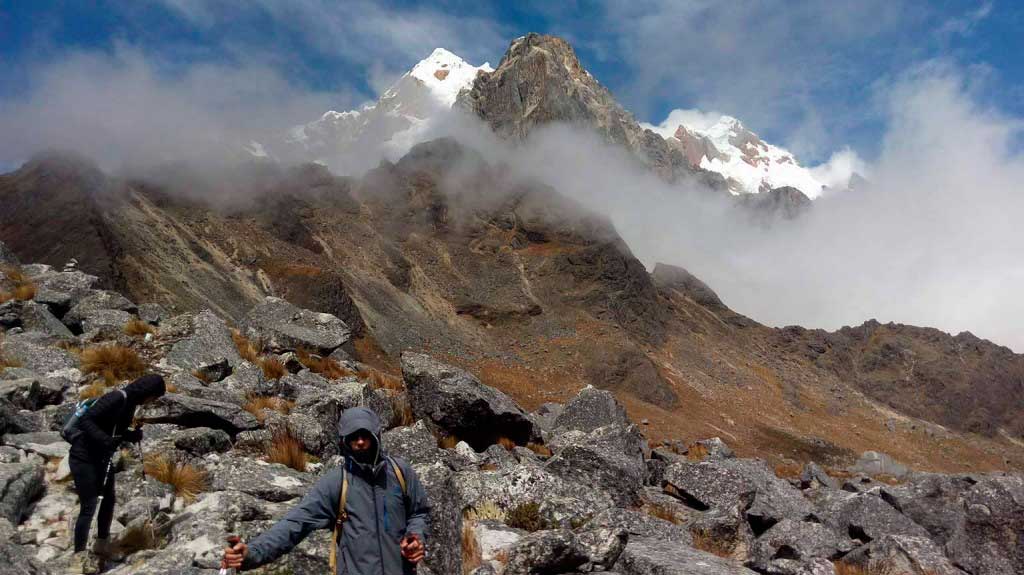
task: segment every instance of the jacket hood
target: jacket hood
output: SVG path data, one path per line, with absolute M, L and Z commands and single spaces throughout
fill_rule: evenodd
M 136 406 L 148 398 L 163 396 L 166 390 L 164 379 L 158 375 L 147 375 L 129 384 L 123 388 L 128 402 Z
M 353 407 L 344 411 L 339 419 L 338 424 L 339 440 L 359 430 L 366 430 L 379 439 L 382 431 L 382 424 L 378 415 L 373 411 L 365 407 Z

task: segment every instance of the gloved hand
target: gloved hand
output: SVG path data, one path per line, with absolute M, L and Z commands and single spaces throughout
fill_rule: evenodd
M 141 429 L 135 428 L 137 429 L 129 429 L 125 431 L 122 435 L 122 440 L 126 442 L 133 443 L 137 443 L 142 442 L 143 434 Z

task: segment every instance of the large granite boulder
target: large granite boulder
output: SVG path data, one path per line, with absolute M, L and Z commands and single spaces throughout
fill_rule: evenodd
M 210 469 L 212 476 L 211 491 L 240 491 L 266 501 L 280 502 L 302 497 L 316 480 L 311 474 L 299 472 L 280 464 L 266 462 L 245 457 L 226 456 L 211 465 Z
M 63 400 L 63 393 L 69 384 L 68 380 L 61 378 L 37 378 L 33 377 L 9 380 L 0 380 L 0 396 L 15 407 L 33 411 L 38 410 L 47 405 L 60 404 Z
M 226 324 L 210 310 L 205 310 L 190 318 L 192 335 L 175 343 L 166 358 L 167 363 L 190 372 L 208 370 L 226 361 L 232 368 L 242 361 Z
M 403 375 L 414 414 L 447 433 L 453 434 L 470 444 L 476 451 L 483 451 L 503 436 L 520 445 L 536 439 L 537 432 L 529 415 L 518 406 L 515 401 L 500 391 L 483 384 L 471 374 L 458 368 L 439 362 L 424 354 L 405 352 L 401 357 Z
M 71 330 L 81 333 L 86 329 L 83 323 L 89 315 L 101 310 L 112 310 L 124 312 L 130 316 L 138 311 L 139 307 L 117 292 L 102 290 L 95 290 L 82 298 L 63 316 L 62 320 Z
M 898 462 L 887 454 L 875 451 L 865 451 L 849 470 L 855 473 L 862 473 L 869 476 L 885 475 L 900 478 L 904 477 L 909 471 L 908 467 Z
M 619 506 L 625 507 L 639 503 L 639 491 L 644 485 L 646 477 L 646 467 L 643 457 L 643 439 L 635 426 L 617 424 L 597 428 L 587 433 L 580 431 L 570 431 L 557 436 L 550 444 L 556 453 L 546 464 L 547 470 L 575 483 L 599 489 L 611 494 Z
M 842 562 L 860 567 L 868 572 L 889 570 L 887 572 L 905 575 L 965 575 L 962 570 L 954 566 L 937 545 L 926 537 L 919 537 L 899 535 L 887 535 L 860 547 L 844 557 Z M 997 573 L 994 571 L 980 571 L 977 573 Z
M 567 404 L 562 408 L 554 419 L 552 426 L 553 433 L 559 433 L 572 430 L 590 432 L 600 427 L 611 425 L 629 426 L 631 423 L 623 406 L 617 401 L 612 393 L 604 390 L 600 390 L 589 385 L 584 388 Z
M 0 463 L 0 517 L 14 524 L 19 524 L 30 504 L 45 491 L 44 474 L 44 467 L 36 463 L 27 462 L 25 463 Z
M 234 404 L 198 398 L 175 393 L 168 393 L 151 403 L 140 407 L 137 416 L 147 422 L 158 423 L 171 423 L 185 427 L 204 427 L 223 430 L 232 436 L 243 430 L 251 430 L 259 427 L 259 423 L 253 415 Z
M 382 442 L 383 446 L 391 455 L 400 457 L 408 461 L 413 465 L 430 465 L 444 459 L 443 450 L 439 449 L 435 438 L 423 421 L 419 420 L 414 425 L 397 428 L 383 432 Z
M 872 541 L 886 535 L 904 535 L 920 537 L 928 537 L 928 531 L 901 513 L 893 506 L 874 493 L 852 493 L 844 491 L 821 490 L 811 493 L 815 508 L 814 516 L 826 525 L 842 533 L 846 533 L 864 543 Z
M 819 523 L 783 519 L 759 537 L 753 544 L 747 565 L 760 572 L 772 572 L 773 562 L 779 559 L 806 561 L 816 558 L 837 559 L 852 550 L 854 546 L 849 538 Z
M 18 434 L 8 434 L 3 436 L 2 443 L 28 452 L 36 453 L 45 458 L 63 458 L 69 453 L 70 445 L 61 437 L 59 432 L 38 432 Z
M 55 316 L 51 313 L 48 307 L 34 301 L 11 300 L 0 305 L 0 330 L 8 330 L 19 326 L 25 331 L 42 333 L 56 338 L 69 339 L 74 337 L 70 330 Z
M 63 272 L 55 272 L 51 271 L 32 278 L 37 286 L 34 301 L 47 306 L 58 318 L 65 315 L 68 311 L 83 299 L 94 292 L 94 286 L 99 282 L 99 278 L 79 271 Z
M 881 488 L 880 495 L 905 515 L 926 529 L 933 541 L 942 546 L 964 525 L 966 517 L 966 507 L 964 503 L 964 495 L 977 481 L 969 476 L 931 473 L 913 473 L 903 484 Z
M 32 556 L 31 547 L 16 544 L 17 532 L 12 524 L 8 520 L 0 518 L 0 572 L 12 575 L 49 575 L 52 571 Z M 3 257 L 3 244 L 0 244 L 0 261 Z
M 201 456 L 210 453 L 222 453 L 231 449 L 231 438 L 224 430 L 200 427 L 185 430 L 175 433 L 173 437 L 174 444 L 176 448 L 196 456 Z
M 511 575 L 555 575 L 574 571 L 588 561 L 589 554 L 572 531 L 562 529 L 539 531 L 525 536 L 509 551 L 504 573 Z
M 276 353 L 304 349 L 326 355 L 349 342 L 352 334 L 350 329 L 342 320 L 331 314 L 315 312 L 299 308 L 282 299 L 268 296 L 248 313 L 243 322 L 246 334 L 252 339 L 264 341 L 270 349 Z
M 734 561 L 716 556 L 687 546 L 653 537 L 630 538 L 615 567 L 615 571 L 624 575 L 756 575 L 756 573 Z
M 437 462 L 427 465 L 413 465 L 418 477 L 423 486 L 431 503 L 431 534 L 427 542 L 426 566 L 436 573 L 462 573 L 461 539 L 462 529 L 462 511 L 464 507 L 460 500 L 454 474 L 451 469 L 442 463 Z
M 971 573 L 982 573 L 994 575 L 1008 575 L 1019 572 L 1024 563 L 1024 477 L 1017 475 L 991 475 L 983 477 L 963 495 L 966 512 L 965 519 L 946 544 L 946 553 L 958 566 Z
M 133 315 L 125 311 L 100 309 L 102 310 L 91 310 L 83 313 L 80 322 L 81 329 L 84 337 L 95 339 L 116 339 L 124 330 L 125 325 L 134 319 Z
M 80 364 L 78 357 L 62 349 L 53 346 L 55 339 L 51 336 L 36 332 L 27 332 L 13 335 L 9 334 L 0 341 L 0 352 L 7 358 L 19 362 L 22 367 L 35 373 L 47 376 L 52 375 L 56 376 L 67 375 L 78 368 Z

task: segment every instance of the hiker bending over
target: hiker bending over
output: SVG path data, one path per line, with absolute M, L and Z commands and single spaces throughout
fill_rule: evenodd
M 96 555 L 105 556 L 110 554 L 108 538 L 114 513 L 115 500 L 115 475 L 108 472 L 108 463 L 121 441 L 138 442 L 142 439 L 142 429 L 131 429 L 136 407 L 162 396 L 165 392 L 165 381 L 158 375 L 146 375 L 120 389 L 108 392 L 93 403 L 78 420 L 72 436 L 69 458 L 69 466 L 80 502 L 80 511 L 74 527 L 74 550 L 76 555 L 71 567 L 72 572 L 83 572 L 76 569 L 76 565 L 85 562 L 85 552 L 91 522 L 97 506 L 97 500 L 102 496 L 97 525 L 97 535 L 93 550 Z
M 331 550 L 331 573 L 337 575 L 408 575 L 416 572 L 416 565 L 424 556 L 424 543 L 429 524 L 430 507 L 424 490 L 411 466 L 401 459 L 389 457 L 380 445 L 381 423 L 375 412 L 363 407 L 355 407 L 344 411 L 338 425 L 344 459 L 342 465 L 330 471 L 317 482 L 297 507 L 292 509 L 268 531 L 247 544 L 240 541 L 224 550 L 223 567 L 249 569 L 269 563 L 289 551 L 315 529 L 336 529 Z

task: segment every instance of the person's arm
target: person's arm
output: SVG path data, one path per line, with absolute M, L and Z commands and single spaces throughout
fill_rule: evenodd
M 403 470 L 407 483 L 407 489 L 410 507 L 407 521 L 406 532 L 418 536 L 425 544 L 431 521 L 430 516 L 431 506 L 424 488 L 412 466 L 407 464 Z
M 340 467 L 331 471 L 319 480 L 297 506 L 293 508 L 267 531 L 263 533 L 247 545 L 247 550 L 242 565 L 242 569 L 252 569 L 271 562 L 288 552 L 303 540 L 314 529 L 333 527 L 336 517 L 342 479 L 342 471 Z
M 91 405 L 79 421 L 78 425 L 82 429 L 89 441 L 92 445 L 100 446 L 111 452 L 116 448 L 115 440 L 96 423 L 109 419 L 117 421 L 125 398 L 121 393 L 112 392 L 106 394 Z

